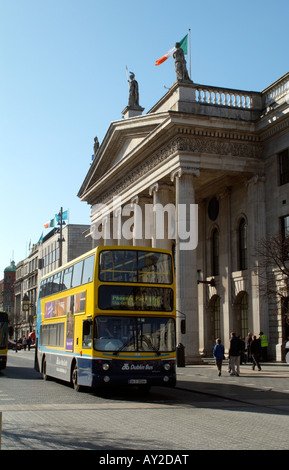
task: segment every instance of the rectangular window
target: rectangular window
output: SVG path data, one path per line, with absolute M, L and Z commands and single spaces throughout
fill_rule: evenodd
M 289 216 L 286 216 L 281 218 L 281 233 L 283 241 L 286 237 L 289 237 Z
M 72 279 L 71 288 L 77 287 L 77 286 L 81 285 L 82 275 L 83 265 L 83 261 L 79 261 L 81 262 L 76 263 L 73 268 L 73 275 Z
M 284 184 L 289 183 L 289 149 L 287 149 L 278 154 L 279 164 L 279 171 L 280 185 Z
M 42 280 L 40 284 L 39 294 L 39 298 L 41 298 L 45 296 L 46 294 L 46 279 L 44 280 Z
M 53 292 L 53 276 L 52 276 L 47 279 L 46 288 L 46 295 L 51 295 Z
M 163 253 L 127 250 L 112 250 L 110 251 L 103 251 L 100 256 L 99 277 L 100 281 L 107 282 L 140 283 L 149 283 L 172 284 L 172 263 L 171 256 Z
M 82 348 L 91 348 L 92 344 L 92 320 L 84 320 L 83 323 L 83 333 L 82 344 Z
M 64 345 L 64 323 L 55 323 L 57 324 L 42 325 L 41 344 L 47 346 L 52 346 L 63 347 Z
M 83 271 L 82 284 L 85 284 L 93 281 L 94 266 L 95 256 L 96 255 L 92 255 L 84 260 L 84 266 Z
M 70 289 L 71 287 L 71 283 L 73 267 L 72 265 L 71 267 L 67 268 L 64 270 L 63 281 L 63 289 L 60 290 Z
M 60 273 L 56 273 L 53 277 L 52 286 L 52 293 L 56 293 L 59 292 L 61 281 L 61 272 L 58 272 Z
M 282 251 L 282 256 L 284 261 L 289 259 L 289 216 L 286 216 L 281 218 L 281 231 Z

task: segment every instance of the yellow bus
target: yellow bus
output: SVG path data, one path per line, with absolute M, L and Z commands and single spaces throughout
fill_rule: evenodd
M 71 382 L 77 391 L 82 386 L 95 388 L 112 385 L 136 385 L 148 390 L 151 385 L 166 386 L 174 386 L 176 382 L 176 336 L 175 281 L 172 255 L 169 251 L 157 249 L 127 246 L 102 246 L 94 249 L 43 277 L 40 284 L 37 312 L 36 343 L 36 367 L 42 374 L 44 379 L 52 377 Z
M 8 313 L 1 311 L 0 312 L 0 370 L 6 368 L 7 361 L 8 343 Z

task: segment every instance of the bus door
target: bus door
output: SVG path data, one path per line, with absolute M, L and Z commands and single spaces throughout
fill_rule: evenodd
M 85 315 L 75 315 L 74 318 L 74 346 L 73 350 L 77 355 L 81 354 L 82 348 L 83 327 L 83 322 L 85 318 Z

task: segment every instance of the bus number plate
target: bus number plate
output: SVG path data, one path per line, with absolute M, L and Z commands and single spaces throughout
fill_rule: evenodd
M 147 380 L 145 379 L 132 379 L 128 380 L 128 383 L 131 384 L 146 384 L 147 382 Z

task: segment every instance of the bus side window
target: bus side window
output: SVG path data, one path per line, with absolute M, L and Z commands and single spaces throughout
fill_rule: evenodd
M 91 348 L 92 340 L 92 321 L 90 320 L 84 320 L 83 323 L 83 331 L 82 348 Z
M 39 298 L 45 297 L 46 293 L 46 279 L 44 280 L 42 280 L 40 285 Z

